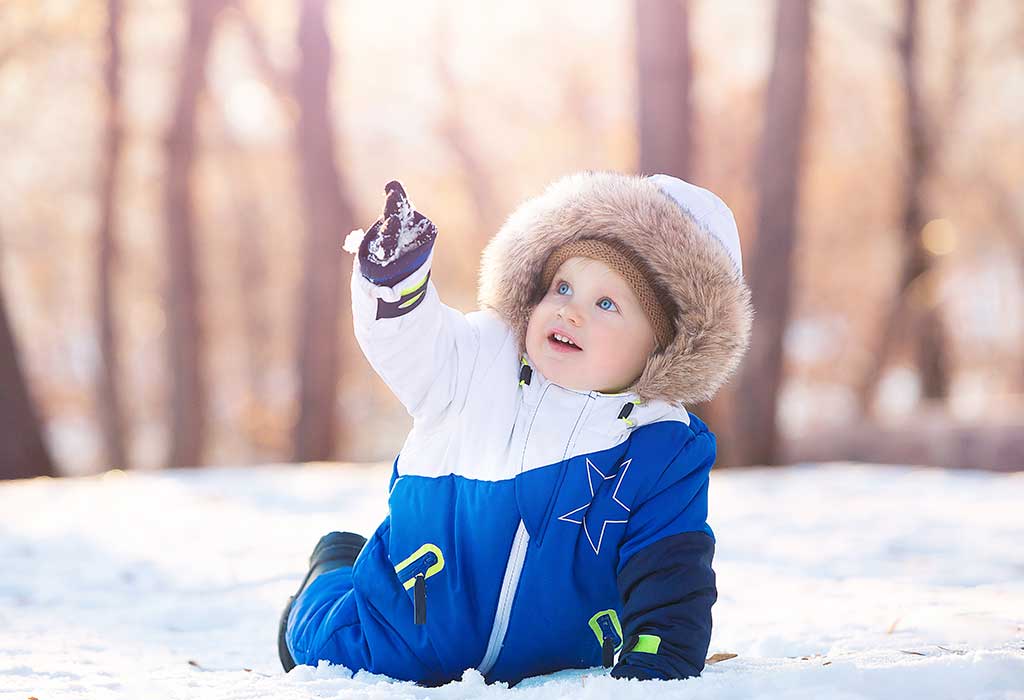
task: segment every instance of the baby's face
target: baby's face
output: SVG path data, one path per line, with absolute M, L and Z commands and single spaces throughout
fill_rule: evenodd
M 582 257 L 574 257 L 565 261 L 556 272 L 544 297 L 531 313 L 526 335 L 526 353 L 543 375 L 561 386 L 576 390 L 616 393 L 628 387 L 639 377 L 656 346 L 654 330 L 629 284 L 617 273 L 600 261 Z M 571 338 L 578 347 L 572 347 L 554 339 L 554 333 Z

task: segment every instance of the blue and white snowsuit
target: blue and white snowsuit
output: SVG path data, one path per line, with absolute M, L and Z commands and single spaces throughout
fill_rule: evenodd
M 707 521 L 709 473 L 715 460 L 715 437 L 697 417 L 665 401 L 639 401 L 637 395 L 568 390 L 547 380 L 518 349 L 514 331 L 491 309 L 464 314 L 443 304 L 429 278 L 433 251 L 409 275 L 389 286 L 374 285 L 354 265 L 351 288 L 356 339 L 371 364 L 412 415 L 415 424 L 394 464 L 389 497 L 390 514 L 365 545 L 354 566 L 321 574 L 297 598 L 288 620 L 287 645 L 296 663 L 314 665 L 320 660 L 433 685 L 460 678 L 466 669 L 478 668 L 488 681 L 511 681 L 562 669 L 598 666 L 614 651 L 620 653 L 613 675 L 646 678 L 679 678 L 700 674 L 709 644 L 712 606 L 717 596 L 712 560 L 715 540 Z M 424 575 L 426 624 L 415 624 L 415 580 Z

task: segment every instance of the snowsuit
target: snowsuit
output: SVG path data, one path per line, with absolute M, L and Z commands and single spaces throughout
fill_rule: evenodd
M 355 333 L 366 358 L 415 419 L 395 463 L 389 490 L 389 515 L 366 544 L 354 565 L 317 576 L 296 600 L 288 621 L 287 643 L 295 662 L 315 665 L 318 659 L 432 685 L 460 678 L 467 668 L 478 668 L 487 680 L 511 682 L 561 669 L 611 665 L 619 654 L 613 675 L 642 678 L 683 678 L 701 673 L 711 634 L 711 608 L 717 597 L 713 564 L 714 535 L 707 523 L 708 482 L 716 451 L 713 432 L 679 403 L 636 388 L 679 387 L 654 373 L 618 395 L 565 389 L 542 376 L 525 353 L 520 326 L 485 296 L 503 280 L 484 281 L 483 309 L 465 315 L 443 304 L 429 276 L 434 253 L 430 245 L 408 260 L 402 278 L 374 284 L 355 258 L 351 286 Z M 505 253 L 531 247 L 542 260 L 546 243 L 533 242 L 512 217 L 485 252 L 484 275 L 513 264 Z M 566 201 L 564 195 L 519 222 L 532 229 Z M 740 293 L 740 334 L 749 327 Z M 728 370 L 731 358 L 722 356 L 714 372 Z M 572 199 L 582 196 L 579 182 L 571 182 Z M 505 246 L 511 236 L 522 246 Z

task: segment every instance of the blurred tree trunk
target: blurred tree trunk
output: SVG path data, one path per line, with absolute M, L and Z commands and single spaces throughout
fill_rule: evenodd
M 992 171 L 985 162 L 976 167 L 971 177 L 986 193 L 996 219 L 1006 232 L 1016 260 L 1019 279 L 1024 280 L 1024 202 L 1013 185 L 1008 188 Z M 1021 365 L 1007 389 L 1014 393 L 1024 393 L 1024 365 Z M 1024 347 L 1024 336 L 1020 344 Z
M 809 46 L 811 38 L 811 0 L 778 0 L 773 63 L 767 89 L 765 113 L 758 164 L 758 204 L 757 231 L 749 277 L 756 312 L 749 355 L 743 364 L 737 388 L 737 424 L 742 463 L 771 465 L 778 463 L 778 434 L 777 419 L 778 399 L 784 371 L 783 339 L 790 312 L 794 268 L 792 255 L 795 245 L 807 97 Z
M 118 348 L 114 309 L 114 270 L 117 256 L 116 239 L 116 203 L 119 191 L 119 166 L 123 135 L 121 101 L 121 30 L 122 0 L 108 0 L 107 53 L 105 68 L 107 103 L 103 158 L 100 165 L 101 211 L 97 257 L 97 318 L 101 359 L 100 374 L 97 381 L 97 410 L 105 449 L 104 467 L 129 468 L 126 449 L 126 434 L 119 388 Z
M 933 274 L 933 258 L 923 245 L 922 233 L 926 223 L 924 185 L 935 153 L 930 142 L 926 111 L 922 101 L 920 84 L 917 72 L 919 57 L 917 24 L 918 0 L 904 0 L 903 27 L 899 44 L 900 66 L 905 95 L 904 116 L 908 150 L 902 226 L 903 230 L 903 260 L 898 294 L 910 304 L 911 324 L 918 330 L 913 336 L 914 354 L 921 381 L 923 399 L 944 399 L 948 393 L 947 343 L 944 326 L 938 307 L 936 278 Z M 906 310 L 906 306 L 898 301 L 892 304 L 893 309 Z M 887 358 L 885 353 L 876 358 L 880 367 Z M 914 294 L 907 294 L 913 284 L 916 288 Z M 886 328 L 886 334 L 892 335 L 891 328 Z
M 689 178 L 695 161 L 693 150 L 693 111 L 691 105 L 691 87 L 693 80 L 693 63 L 689 32 L 690 0 L 636 0 L 636 36 L 639 143 L 640 148 L 639 171 L 645 174 L 665 173 L 685 179 Z
M 42 428 L 20 365 L 17 347 L 7 313 L 2 282 L 0 278 L 0 387 L 4 388 L 0 394 L 0 479 L 11 479 L 55 475 L 54 465 L 43 439 Z
M 335 161 L 335 143 L 330 104 L 330 77 L 332 65 L 332 48 L 325 24 L 325 0 L 302 0 L 297 38 L 300 56 L 294 90 L 299 106 L 296 146 L 302 174 L 302 193 L 306 234 L 303 279 L 298 314 L 300 320 L 297 368 L 299 379 L 299 413 L 293 435 L 295 460 L 302 461 L 330 459 L 335 448 L 335 407 L 340 348 L 338 328 L 342 292 L 347 305 L 348 293 L 341 286 L 341 244 L 346 233 L 354 227 L 355 218 Z
M 904 125 L 907 146 L 902 225 L 903 234 L 899 281 L 892 300 L 884 313 L 873 354 L 873 361 L 864 374 L 858 391 L 862 414 L 869 415 L 873 413 L 879 380 L 893 349 L 905 334 L 912 338 L 915 363 L 919 371 L 923 399 L 944 400 L 949 392 L 948 336 L 938 305 L 938 293 L 931 253 L 925 248 L 922 232 L 927 222 L 924 190 L 930 168 L 939 151 L 938 131 L 930 121 L 922 98 L 918 68 L 920 61 L 917 0 L 904 0 L 901 30 L 897 42 L 904 96 Z M 970 0 L 959 0 L 954 7 L 954 59 L 951 63 L 950 96 L 943 115 L 947 124 L 951 122 L 964 90 L 965 30 L 974 5 Z
M 165 213 L 169 280 L 167 295 L 168 300 L 169 382 L 171 389 L 171 430 L 168 466 L 195 466 L 201 464 L 205 440 L 206 402 L 202 372 L 203 338 L 200 320 L 200 288 L 196 265 L 194 240 L 195 218 L 194 192 L 191 180 L 195 155 L 196 119 L 199 97 L 204 87 L 204 74 L 215 21 L 226 0 L 190 0 L 188 7 L 188 28 L 180 65 L 174 112 L 165 140 L 166 171 L 165 180 Z
M 698 404 L 688 408 L 709 426 L 716 438 L 716 459 L 714 465 L 716 469 L 741 465 L 741 457 L 739 452 L 736 423 L 734 394 L 727 385 L 721 389 L 712 400 Z
M 858 391 L 862 412 L 866 415 L 872 414 L 880 380 L 890 354 L 901 337 L 908 334 L 907 316 L 920 308 L 922 323 L 915 325 L 914 343 L 920 345 L 930 341 L 924 337 L 928 321 L 932 282 L 927 274 L 931 265 L 930 256 L 922 244 L 921 232 L 925 225 L 923 187 L 931 155 L 928 138 L 925 112 L 916 67 L 919 55 L 916 22 L 918 18 L 918 1 L 904 0 L 902 27 L 898 41 L 900 70 L 903 86 L 903 119 L 907 147 L 902 222 L 903 233 L 899 280 L 894 297 L 885 311 L 877 343 L 871 353 L 873 360 L 867 369 Z M 935 382 L 932 376 L 937 367 L 923 347 L 916 354 L 923 384 Z

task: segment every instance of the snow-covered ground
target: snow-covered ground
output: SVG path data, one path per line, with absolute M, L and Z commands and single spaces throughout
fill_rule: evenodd
M 275 646 L 279 611 L 305 572 L 305 560 L 320 535 L 335 528 L 371 533 L 384 514 L 389 466 L 308 465 L 138 473 L 60 480 L 43 479 L 0 484 L 0 698 L 336 698 L 515 698 L 606 698 L 641 700 L 657 686 L 658 698 L 951 698 L 1024 698 L 1024 475 L 849 465 L 712 473 L 711 522 L 717 536 L 718 593 L 710 653 L 736 653 L 737 657 L 708 666 L 702 678 L 664 683 L 612 680 L 600 669 L 529 679 L 510 691 L 503 685 L 486 686 L 474 670 L 460 682 L 430 689 L 326 665 L 281 672 Z

